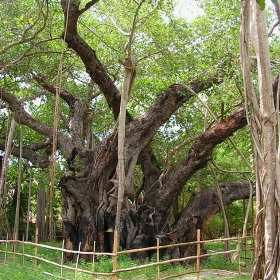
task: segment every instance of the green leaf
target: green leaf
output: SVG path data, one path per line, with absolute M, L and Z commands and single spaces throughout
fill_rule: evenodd
M 265 0 L 256 0 L 257 2 L 260 6 L 260 10 L 262 10 L 262 12 L 265 8 Z

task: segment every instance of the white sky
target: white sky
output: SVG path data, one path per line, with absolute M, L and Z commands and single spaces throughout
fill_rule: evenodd
M 193 0 L 192 1 L 188 0 L 179 0 L 178 3 L 175 8 L 175 15 L 177 15 L 184 18 L 188 21 L 190 21 L 192 20 L 199 15 L 201 15 L 203 14 L 203 10 L 198 7 L 198 2 Z

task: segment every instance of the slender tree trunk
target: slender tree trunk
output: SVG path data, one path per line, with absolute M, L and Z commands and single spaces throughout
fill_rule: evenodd
M 118 132 L 118 156 L 117 177 L 118 195 L 115 228 L 116 232 L 120 234 L 121 224 L 121 213 L 124 199 L 125 183 L 125 177 L 126 179 L 125 172 L 125 136 L 126 114 L 126 107 L 128 99 L 129 89 L 131 78 L 131 72 L 129 69 L 125 69 L 125 74 L 124 78 L 123 89 L 121 98 L 120 111 L 118 121 L 119 121 Z M 119 242 L 119 234 L 118 235 L 118 244 Z
M 26 216 L 26 240 L 28 243 L 29 235 L 29 229 L 30 217 L 30 213 L 31 199 L 31 195 L 32 179 L 30 175 L 28 185 L 28 202 Z
M 253 190 L 252 183 L 248 180 L 250 188 L 250 194 L 247 206 L 245 217 L 244 216 L 244 221 L 242 233 L 242 238 L 245 238 L 247 235 L 247 230 L 248 220 L 250 212 L 250 209 L 253 209 L 252 203 L 253 195 Z M 242 243 L 244 240 L 244 239 L 243 239 L 239 241 L 236 248 L 237 252 L 234 253 L 232 257 L 232 261 L 236 261 L 237 257 L 239 256 Z M 242 200 L 245 201 L 245 199 Z M 253 212 L 252 215 L 253 217 Z M 245 240 L 246 241 L 246 238 Z
M 6 190 L 6 175 L 8 164 L 8 159 L 11 153 L 11 149 L 12 145 L 14 131 L 16 126 L 16 122 L 13 117 L 11 124 L 8 137 L 6 144 L 4 159 L 2 166 L 1 176 L 0 181 L 0 238 L 3 239 L 3 219 L 5 210 Z
M 20 129 L 20 155 L 18 161 L 18 176 L 17 193 L 16 206 L 16 210 L 14 226 L 14 237 L 13 235 L 14 240 L 18 240 L 19 230 L 19 221 L 20 203 L 21 188 L 22 180 L 22 154 L 23 136 L 23 127 L 21 124 Z M 17 243 L 15 243 L 14 246 L 14 250 L 17 251 Z
M 36 220 L 36 224 L 38 228 L 38 241 L 41 242 L 45 242 L 45 192 L 43 187 L 41 186 L 40 186 L 37 192 L 37 210 L 36 215 L 37 213 Z
M 135 13 L 133 22 L 128 41 L 124 49 L 126 53 L 126 57 L 123 64 L 125 71 L 124 76 L 123 87 L 121 97 L 120 110 L 118 118 L 119 123 L 118 132 L 118 169 L 117 167 L 118 175 L 118 196 L 116 218 L 116 224 L 115 228 L 116 232 L 120 234 L 120 223 L 122 207 L 124 196 L 125 190 L 128 194 L 132 191 L 133 177 L 134 170 L 136 163 L 138 155 L 131 159 L 128 167 L 127 174 L 127 178 L 125 172 L 125 138 L 126 114 L 126 108 L 127 104 L 134 82 L 136 74 L 135 63 L 131 53 L 134 36 L 138 14 L 139 11 L 144 1 L 142 0 L 138 5 Z M 126 206 L 129 211 L 129 206 L 127 205 Z M 118 244 L 119 242 L 119 234 L 118 235 Z M 127 198 L 126 201 L 128 203 Z
M 279 188 L 276 169 L 279 169 L 276 148 L 276 118 L 270 65 L 269 46 L 265 11 L 261 11 L 258 4 L 255 0 L 246 0 L 243 12 L 243 20 L 241 36 L 241 54 L 246 97 L 248 109 L 246 114 L 250 117 L 251 133 L 254 143 L 254 151 L 257 198 L 257 211 L 255 232 L 256 236 L 256 259 L 252 279 L 258 279 L 264 277 L 264 279 L 273 279 L 277 276 L 279 252 L 278 229 L 279 205 L 276 203 L 275 194 L 279 197 Z M 249 44 L 248 45 L 249 33 L 251 42 L 257 58 L 258 74 L 260 100 L 259 105 L 254 91 L 250 75 Z M 264 271 L 261 270 L 261 265 L 264 260 Z M 250 106 L 252 106 L 252 112 L 248 111 Z
M 223 202 L 222 194 L 218 182 L 215 172 L 213 168 L 212 164 L 210 164 L 210 168 L 214 179 L 216 190 L 218 197 L 219 204 L 220 210 L 221 211 L 224 223 L 224 236 L 225 238 L 229 238 L 230 236 L 229 231 L 229 227 L 225 209 Z M 228 240 L 227 240 L 225 241 L 224 242 L 224 251 L 229 251 L 230 249 L 230 244 Z M 230 260 L 230 254 L 225 254 L 224 257 L 225 259 Z

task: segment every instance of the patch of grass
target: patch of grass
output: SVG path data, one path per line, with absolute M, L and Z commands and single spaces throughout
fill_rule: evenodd
M 42 280 L 49 279 L 49 277 L 45 276 L 41 271 L 37 271 L 31 270 L 31 268 L 27 266 L 23 267 L 20 263 L 16 263 L 10 262 L 6 265 L 1 265 L 0 275 L 0 279 L 5 280 L 12 280 L 10 279 L 17 280 L 23 280 L 28 279 L 33 280 L 40 279 Z
M 208 259 L 201 261 L 201 269 L 218 269 L 232 271 L 239 271 L 240 268 L 243 271 L 252 271 L 251 251 L 246 251 L 246 257 L 245 259 L 245 254 L 242 250 L 240 253 L 240 261 L 242 264 L 239 268 L 239 258 L 237 258 L 236 262 L 230 262 L 232 261 L 226 259 L 224 254 L 222 254 L 211 256 Z M 216 242 L 214 243 L 207 243 L 205 247 L 206 247 L 208 253 L 224 252 L 222 251 L 224 251 L 222 242 Z M 231 242 L 230 246 L 230 250 L 235 250 L 237 245 L 237 242 Z M 243 244 L 240 250 L 245 249 Z M 248 249 L 249 247 L 250 246 L 245 247 Z M 246 278 L 242 278 L 240 279 L 244 279 Z

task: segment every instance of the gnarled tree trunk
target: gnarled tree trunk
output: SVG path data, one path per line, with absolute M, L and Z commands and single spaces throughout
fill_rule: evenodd
M 120 246 L 127 249 L 145 247 L 155 245 L 156 235 L 165 236 L 163 242 L 166 242 L 166 237 L 171 242 L 182 242 L 195 240 L 197 227 L 203 229 L 208 223 L 211 217 L 219 211 L 218 201 L 213 188 L 204 191 L 191 199 L 188 205 L 179 216 L 177 224 L 172 227 L 167 226 L 171 212 L 172 204 L 183 188 L 188 179 L 198 170 L 206 166 L 210 153 L 216 145 L 224 140 L 236 129 L 246 124 L 244 110 L 238 110 L 219 124 L 203 134 L 197 139 L 184 160 L 172 171 L 166 173 L 160 184 L 159 179 L 161 172 L 152 164 L 150 150 L 144 147 L 138 159 L 142 167 L 144 177 L 142 187 L 144 198 L 141 205 L 133 204 L 127 200 L 123 205 L 121 219 Z M 62 197 L 63 219 L 65 227 L 66 246 L 70 249 L 77 249 L 80 242 L 82 250 L 92 250 L 93 242 L 96 241 L 97 251 L 112 251 L 113 233 L 116 212 L 117 198 L 117 185 L 114 184 L 117 161 L 117 141 L 114 134 L 105 139 L 93 150 L 78 153 L 80 165 L 85 166 L 72 176 L 65 177 L 60 182 Z M 247 183 L 241 182 L 221 186 L 225 205 L 235 200 L 249 197 L 249 188 Z M 132 122 L 127 128 L 126 143 L 127 147 L 133 147 L 135 127 Z M 137 200 L 136 194 L 128 193 L 124 195 L 133 201 Z M 185 252 L 180 252 L 180 256 L 185 256 L 191 252 L 186 248 Z M 205 203 L 210 196 L 211 200 Z M 131 150 L 127 148 L 127 153 Z

